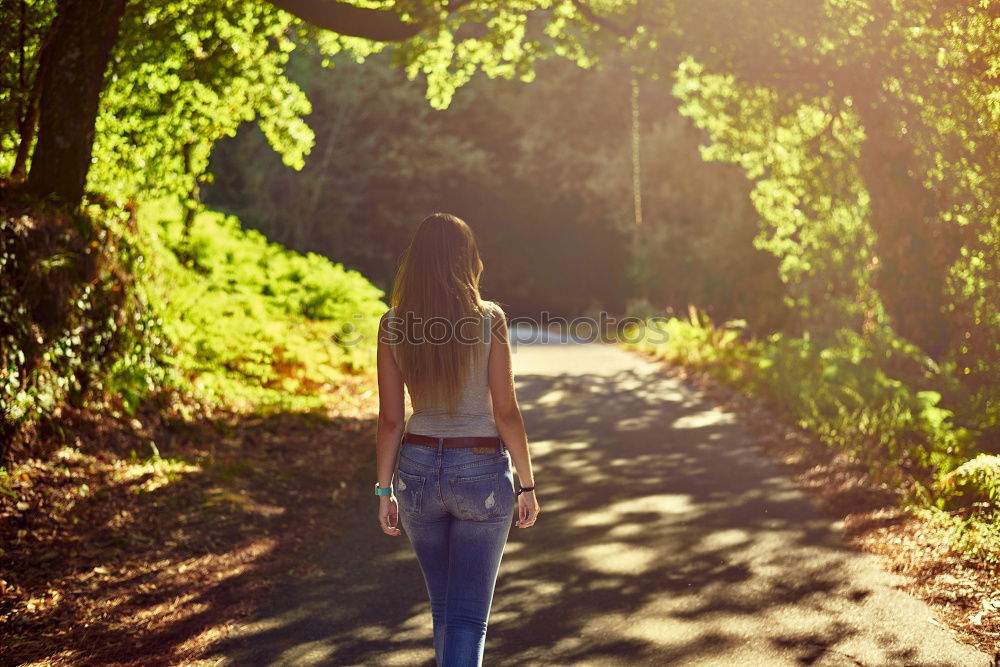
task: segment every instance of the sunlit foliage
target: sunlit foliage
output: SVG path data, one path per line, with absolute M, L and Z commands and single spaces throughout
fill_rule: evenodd
M 142 279 L 147 269 L 142 245 L 136 237 L 133 217 L 126 211 L 89 201 L 81 214 L 72 215 L 40 207 L 7 205 L 0 220 L 0 456 L 6 457 L 10 446 L 22 439 L 41 418 L 58 418 L 59 407 L 67 403 L 80 408 L 111 395 L 122 410 L 132 411 L 143 397 L 169 383 L 169 371 L 156 357 L 167 345 L 157 313 L 151 309 Z
M 381 300 L 383 293 L 359 274 L 316 254 L 300 255 L 264 239 L 257 231 L 244 231 L 236 218 L 212 212 L 199 213 L 190 229 L 186 231 L 178 207 L 162 201 L 143 206 L 139 219 L 152 259 L 148 290 L 153 307 L 161 315 L 171 346 L 172 363 L 197 394 L 216 402 L 248 408 L 269 406 L 300 407 L 322 405 L 322 395 L 334 388 L 343 375 L 374 368 L 374 339 L 378 318 L 387 307 Z
M 965 390 L 948 397 L 957 404 L 973 401 L 964 421 L 997 437 L 1000 364 L 1000 244 L 1000 180 L 1000 106 L 996 84 L 1000 70 L 1000 19 L 996 3 L 866 2 L 830 1 L 789 13 L 800 20 L 788 22 L 781 2 L 759 4 L 751 25 L 763 31 L 760 55 L 739 51 L 741 42 L 718 44 L 716 57 L 702 45 L 679 64 L 674 91 L 686 102 L 682 110 L 710 133 L 704 157 L 740 163 L 754 182 L 754 201 L 766 224 L 755 243 L 782 258 L 782 274 L 798 307 L 812 315 L 810 329 L 819 334 L 845 326 L 884 339 L 899 335 L 916 343 L 934 360 L 931 365 L 959 375 Z M 775 58 L 769 68 L 761 58 Z
M 310 39 L 327 62 L 341 50 L 360 58 L 383 49 L 410 78 L 422 78 L 430 105 L 444 109 L 475 74 L 532 80 L 538 59 L 560 56 L 590 67 L 613 46 L 646 86 L 662 86 L 679 96 L 682 111 L 707 133 L 703 157 L 738 164 L 752 183 L 751 198 L 762 223 L 753 244 L 774 255 L 798 324 L 753 353 L 762 383 L 831 444 L 849 449 L 877 469 L 895 466 L 906 473 L 922 502 L 951 501 L 935 478 L 963 469 L 968 484 L 985 484 L 981 466 L 964 463 L 975 454 L 1000 452 L 1000 127 L 1000 4 L 992 0 L 705 0 L 701 2 L 582 0 L 479 0 L 442 4 L 425 0 L 360 3 L 399 9 L 425 27 L 416 36 L 391 46 L 323 34 L 263 2 L 207 0 L 135 1 L 129 4 L 103 90 L 89 187 L 122 201 L 158 194 L 182 195 L 190 211 L 169 216 L 170 248 L 185 248 L 193 261 L 219 290 L 224 275 L 234 294 L 271 284 L 234 267 L 233 260 L 196 244 L 208 234 L 234 240 L 254 257 L 266 254 L 259 238 L 241 237 L 234 224 L 194 216 L 212 145 L 253 120 L 287 166 L 300 169 L 311 156 L 316 131 L 304 121 L 312 104 L 285 73 L 290 51 Z M 0 170 L 23 169 L 36 58 L 54 11 L 54 0 L 0 4 L 2 25 L 18 27 L 0 34 Z M 275 300 L 248 300 L 240 324 L 269 344 L 276 340 L 259 321 L 287 301 L 295 317 L 306 317 L 298 281 L 278 278 Z M 79 241 L 114 237 L 87 229 L 63 245 L 80 257 L 65 261 L 54 236 L 38 269 L 22 261 L 37 249 L 8 245 L 3 251 L 26 272 L 87 268 Z M 259 347 L 240 361 L 212 335 L 200 342 L 205 353 L 248 382 L 275 382 Z M 27 411 L 17 376 L 7 373 L 4 391 Z M 104 306 L 83 300 L 76 317 L 105 319 Z M 96 285 L 107 285 L 116 263 L 109 255 Z M 4 307 L 15 313 L 25 305 L 5 295 Z M 123 271 L 137 271 L 139 260 L 128 253 Z M 173 310 L 177 332 L 188 315 Z M 635 251 L 636 266 L 656 261 Z M 30 343 L 29 325 L 13 335 Z M 313 349 L 307 335 L 295 347 Z

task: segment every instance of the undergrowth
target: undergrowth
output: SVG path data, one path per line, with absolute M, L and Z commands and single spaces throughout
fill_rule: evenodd
M 259 413 L 320 408 L 346 376 L 369 372 L 374 368 L 377 318 L 384 311 L 383 292 L 357 273 L 316 254 L 300 255 L 243 228 L 236 218 L 209 211 L 201 212 L 188 227 L 180 204 L 165 200 L 124 208 L 90 196 L 77 213 L 70 213 L 5 189 L 0 199 L 0 465 L 27 457 L 42 431 L 61 433 L 60 412 L 64 405 L 120 416 L 132 416 L 144 401 L 159 401 L 181 420 L 200 408 L 217 407 Z
M 131 409 L 143 397 L 171 385 L 171 370 L 159 360 L 168 345 L 155 309 L 151 308 L 142 278 L 145 260 L 133 212 L 108 206 L 100 200 L 88 199 L 79 212 L 69 213 L 5 190 L 0 199 L 0 374 L 0 459 L 9 459 L 29 446 L 39 424 L 57 422 L 61 404 L 83 407 L 115 404 Z
M 180 205 L 160 200 L 140 207 L 138 219 L 152 259 L 149 281 L 152 304 L 164 321 L 164 329 L 174 347 L 170 361 L 178 371 L 187 390 L 215 403 L 261 411 L 308 409 L 323 404 L 323 394 L 333 389 L 344 375 L 364 372 L 374 367 L 376 322 L 386 306 L 380 299 L 383 293 L 359 273 L 316 254 L 301 255 L 269 242 L 255 230 L 243 230 L 237 218 L 209 211 L 198 214 L 189 228 L 185 226 Z

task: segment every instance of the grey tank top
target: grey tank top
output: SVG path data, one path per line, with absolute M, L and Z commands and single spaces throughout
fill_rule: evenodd
M 474 436 L 499 436 L 494 417 L 493 408 L 488 379 L 488 359 L 492 338 L 492 313 L 487 313 L 483 341 L 480 345 L 480 365 L 470 367 L 462 394 L 454 414 L 448 414 L 446 407 L 413 402 L 413 412 L 405 421 L 405 431 L 435 437 Z M 390 308 L 387 314 L 391 318 L 394 314 L 394 308 Z M 396 359 L 396 346 L 391 345 L 393 355 Z

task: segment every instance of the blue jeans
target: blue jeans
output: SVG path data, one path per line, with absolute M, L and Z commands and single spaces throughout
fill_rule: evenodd
M 423 574 L 430 599 L 437 664 L 441 667 L 477 667 L 482 664 L 487 624 L 500 563 L 512 522 L 515 497 L 510 457 L 505 448 L 485 454 L 466 448 L 448 448 L 429 446 L 407 444 L 404 439 L 397 472 L 395 489 L 401 525 L 411 541 Z

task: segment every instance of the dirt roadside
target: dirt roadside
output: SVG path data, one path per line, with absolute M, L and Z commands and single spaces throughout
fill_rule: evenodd
M 60 428 L 38 444 L 46 454 L 19 464 L 7 482 L 9 494 L 0 495 L 0 663 L 18 665 L 197 665 L 209 646 L 226 636 L 230 624 L 249 613 L 270 594 L 282 574 L 308 573 L 310 548 L 338 534 L 337 517 L 357 492 L 346 483 L 371 454 L 378 405 L 373 378 L 361 376 L 351 379 L 331 396 L 327 412 L 250 417 L 219 412 L 191 421 L 169 419 L 153 409 L 134 418 L 63 412 Z

